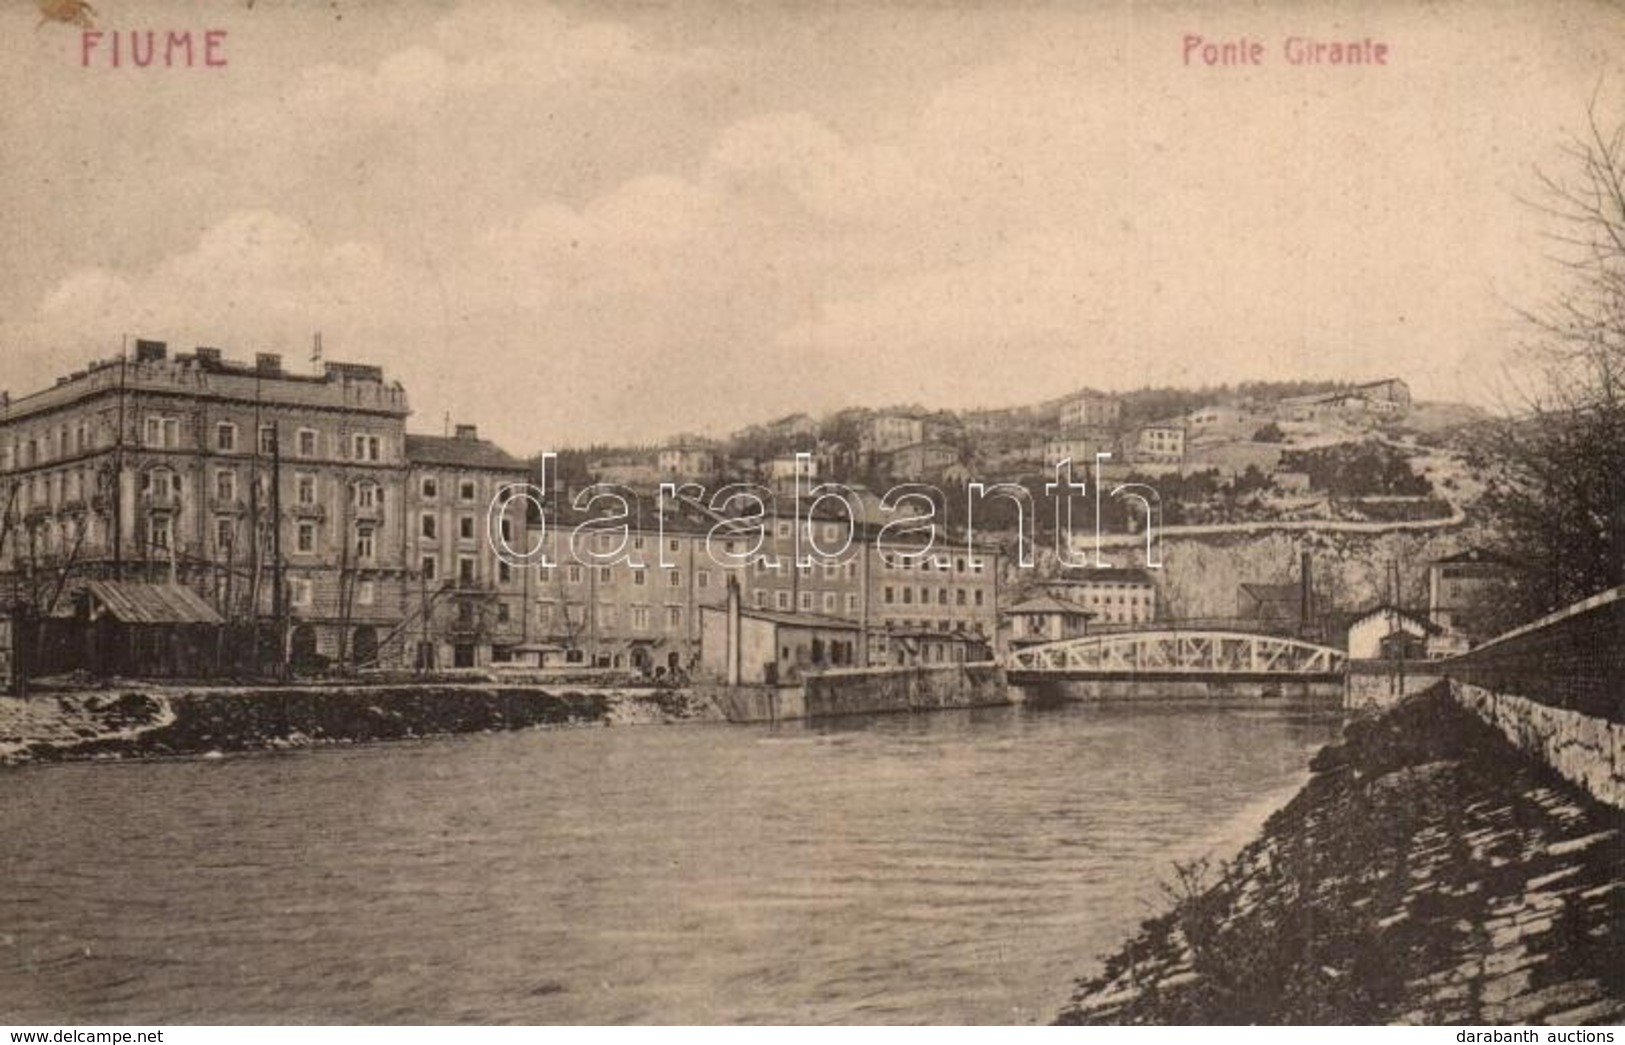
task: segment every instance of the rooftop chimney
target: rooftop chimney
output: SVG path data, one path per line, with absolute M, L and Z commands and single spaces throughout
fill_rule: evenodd
M 135 342 L 136 362 L 149 362 L 165 360 L 167 352 L 167 346 L 165 342 L 140 339 Z
M 261 352 L 256 355 L 256 370 L 263 374 L 280 374 L 282 367 L 282 358 L 280 354 Z
M 455 426 L 455 438 L 462 440 L 478 440 L 477 426 L 473 424 L 459 424 Z

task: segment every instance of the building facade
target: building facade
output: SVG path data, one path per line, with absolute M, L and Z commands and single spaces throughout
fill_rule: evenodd
M 425 667 L 480 667 L 513 659 L 514 649 L 528 640 L 527 613 L 531 574 L 497 553 L 498 539 L 522 553 L 527 530 L 525 500 L 508 500 L 496 515 L 497 535 L 491 534 L 490 507 L 505 487 L 529 482 L 528 466 L 479 436 L 474 425 L 458 425 L 454 437 L 406 435 L 408 520 L 407 554 L 418 584 L 406 600 L 416 622 L 407 629 L 414 665 Z
M 1093 427 L 1108 428 L 1115 427 L 1121 420 L 1121 401 L 1115 397 L 1093 392 L 1082 392 L 1063 400 L 1059 407 L 1057 419 L 1058 426 L 1063 429 L 1082 427 Z
M 887 561 L 876 544 L 874 527 L 862 527 L 844 556 L 834 556 L 848 529 L 844 520 L 800 517 L 804 540 L 814 538 L 831 555 L 844 561 L 796 566 L 796 517 L 790 515 L 767 515 L 762 524 L 760 556 L 748 565 L 727 565 L 729 555 L 744 555 L 755 544 L 756 535 L 709 537 L 720 519 L 689 507 L 600 529 L 600 522 L 562 512 L 536 537 L 552 565 L 535 565 L 531 639 L 564 648 L 567 662 L 648 671 L 659 668 L 695 671 L 701 659 L 701 609 L 726 605 L 728 578 L 736 578 L 745 610 L 780 614 L 814 614 L 853 622 L 861 636 L 856 659 L 860 665 L 894 663 L 893 645 L 904 642 L 903 633 L 928 630 L 944 635 L 961 634 L 975 650 L 990 649 L 996 633 L 999 555 L 992 547 L 970 556 L 963 544 L 940 546 L 941 562 L 911 566 Z
M 420 607 L 422 581 L 411 536 L 406 393 L 374 366 L 329 361 L 317 375 L 290 372 L 277 354 L 260 353 L 251 365 L 228 360 L 213 347 L 172 355 L 163 342 L 137 341 L 133 356 L 103 361 L 58 380 L 52 388 L 7 402 L 0 414 L 0 573 L 46 617 L 66 612 L 64 600 L 87 581 L 181 584 L 202 596 L 227 623 L 252 628 L 260 648 L 256 666 L 284 659 L 303 669 L 339 662 L 356 666 L 409 664 L 413 653 L 403 628 Z
M 1143 625 L 1157 620 L 1157 590 L 1154 582 L 1146 569 L 1135 567 L 1088 567 L 1064 570 L 1061 576 L 1048 584 L 1051 594 L 1087 612 L 1095 625 Z

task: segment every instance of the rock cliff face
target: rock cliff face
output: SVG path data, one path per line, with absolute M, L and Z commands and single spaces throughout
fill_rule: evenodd
M 1100 1024 L 1615 1023 L 1625 1017 L 1625 815 L 1597 802 L 1523 754 L 1438 688 L 1405 701 L 1380 717 L 1351 724 L 1345 743 L 1322 751 L 1306 789 L 1265 825 L 1263 835 L 1207 882 L 1194 866 L 1177 873 L 1169 912 L 1152 920 L 1092 978 L 1085 980 L 1058 1022 Z
M 1462 530 L 1432 532 L 1399 532 L 1376 535 L 1337 533 L 1277 533 L 1200 538 L 1171 538 L 1164 541 L 1159 594 L 1165 604 L 1181 617 L 1224 617 L 1236 614 L 1238 585 L 1249 582 L 1282 584 L 1297 581 L 1300 553 L 1309 551 L 1316 594 L 1347 610 L 1373 605 L 1385 595 L 1387 565 L 1391 560 L 1402 564 L 1402 596 L 1409 605 L 1427 605 L 1426 562 L 1460 550 L 1470 541 Z M 1117 560 L 1130 561 L 1128 554 L 1119 550 Z

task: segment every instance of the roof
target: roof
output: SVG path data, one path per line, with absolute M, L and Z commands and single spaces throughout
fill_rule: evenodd
M 924 641 L 928 640 L 947 641 L 968 644 L 986 641 L 979 636 L 974 636 L 958 629 L 943 631 L 936 629 L 917 627 L 900 628 L 887 626 L 884 633 L 890 638 Z
M 1486 548 L 1474 546 L 1457 553 L 1432 560 L 1433 564 L 1479 564 L 1511 567 L 1514 563 L 1509 558 Z
M 1302 586 L 1296 582 L 1276 584 L 1245 582 L 1238 585 L 1241 591 L 1255 599 L 1259 604 L 1278 603 L 1289 603 L 1296 605 L 1302 597 Z
M 1087 584 L 1114 583 L 1153 586 L 1154 582 L 1144 568 L 1136 567 L 1068 567 L 1062 569 L 1054 582 L 1064 584 Z
M 740 617 L 772 623 L 776 625 L 835 630 L 860 630 L 860 624 L 850 619 L 811 612 L 777 611 L 772 610 L 740 607 Z M 706 605 L 700 608 L 706 612 L 727 613 L 727 607 Z
M 528 472 L 529 465 L 509 454 L 487 439 L 409 434 L 405 438 L 406 455 L 409 462 L 416 465 L 430 465 L 523 472 Z
M 1068 600 L 1045 594 L 1030 598 L 1006 610 L 1007 614 L 1031 614 L 1064 613 L 1091 617 L 1095 615 L 1081 606 Z
M 1385 602 L 1355 614 L 1350 622 L 1350 626 L 1379 615 L 1390 614 L 1400 617 L 1420 626 L 1429 633 L 1442 633 L 1443 629 L 1419 614 Z
M 221 624 L 224 620 L 213 607 L 194 591 L 181 585 L 138 582 L 97 580 L 88 582 L 83 589 L 103 608 L 105 613 L 126 624 Z
M 889 452 L 892 457 L 913 451 L 941 450 L 957 456 L 959 451 L 949 444 L 934 440 L 924 440 L 899 447 Z

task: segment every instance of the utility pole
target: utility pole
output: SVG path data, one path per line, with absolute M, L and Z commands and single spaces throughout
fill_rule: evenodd
M 113 580 L 121 580 L 123 573 L 122 548 L 123 515 L 122 508 L 122 479 L 124 472 L 124 458 L 126 391 L 126 372 L 128 356 L 128 334 L 122 339 L 119 366 L 119 386 L 117 400 L 117 425 L 115 439 L 114 465 L 110 494 L 112 501 L 113 539 Z
M 273 589 L 272 610 L 274 632 L 277 644 L 276 675 L 279 680 L 287 678 L 286 635 L 286 607 L 282 545 L 282 525 L 280 463 L 280 440 L 279 429 L 274 422 L 271 431 L 272 479 L 271 484 L 272 546 L 272 567 Z

